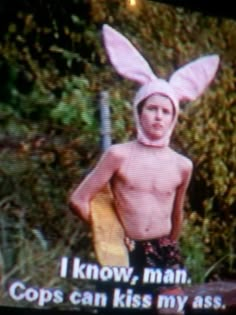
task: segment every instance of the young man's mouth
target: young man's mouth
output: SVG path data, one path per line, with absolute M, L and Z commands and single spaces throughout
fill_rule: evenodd
M 164 125 L 163 127 L 163 124 L 159 123 L 155 123 L 151 125 L 156 129 L 163 129 Z

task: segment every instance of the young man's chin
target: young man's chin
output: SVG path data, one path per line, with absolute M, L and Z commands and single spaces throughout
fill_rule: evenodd
M 152 141 L 155 141 L 160 140 L 164 137 L 164 133 L 157 133 L 148 135 L 147 134 L 147 138 Z

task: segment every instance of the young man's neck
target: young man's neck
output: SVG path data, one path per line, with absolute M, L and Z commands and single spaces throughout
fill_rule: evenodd
M 141 141 L 138 139 L 136 139 L 136 143 L 141 146 L 144 147 L 149 150 L 156 151 L 160 152 L 168 150 L 170 148 L 169 145 L 162 145 L 148 144 L 145 142 Z

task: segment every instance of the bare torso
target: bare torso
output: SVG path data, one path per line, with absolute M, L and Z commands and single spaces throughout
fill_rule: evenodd
M 120 147 L 120 154 L 124 155 L 123 161 L 120 167 L 111 179 L 111 185 L 115 200 L 116 210 L 128 236 L 133 239 L 150 239 L 160 237 L 169 234 L 172 226 L 171 219 L 177 186 L 181 185 L 183 175 L 181 165 L 182 158 L 176 153 L 168 147 L 162 149 L 144 146 L 135 141 L 124 144 Z
M 169 147 L 160 148 L 143 145 L 136 141 L 132 141 L 124 144 L 113 145 L 103 156 L 94 169 L 77 188 L 71 197 L 72 208 L 85 220 L 89 220 L 90 214 L 90 201 L 104 186 L 110 183 L 114 197 L 116 210 L 118 216 L 124 228 L 126 235 L 132 239 L 141 240 L 157 238 L 169 235 L 170 238 L 174 240 L 178 238 L 180 232 L 182 221 L 182 211 L 185 194 L 191 174 L 192 168 L 192 164 L 190 160 L 174 151 Z

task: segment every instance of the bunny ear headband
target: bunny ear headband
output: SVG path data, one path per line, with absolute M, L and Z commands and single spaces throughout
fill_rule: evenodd
M 176 122 L 179 110 L 179 101 L 192 101 L 197 99 L 205 90 L 215 76 L 219 63 L 219 57 L 216 55 L 205 56 L 197 59 L 185 65 L 174 72 L 168 81 L 158 78 L 153 72 L 146 60 L 141 55 L 128 39 L 111 27 L 105 24 L 103 27 L 103 38 L 106 51 L 113 66 L 120 75 L 132 81 L 138 82 L 141 86 L 137 92 L 134 99 L 134 111 L 138 134 L 138 140 L 145 144 L 160 147 L 168 145 L 170 137 Z M 137 110 L 137 105 L 150 96 L 157 93 L 166 96 L 170 99 L 174 107 L 175 116 L 171 128 L 164 138 L 152 141 L 146 137 L 140 125 Z

